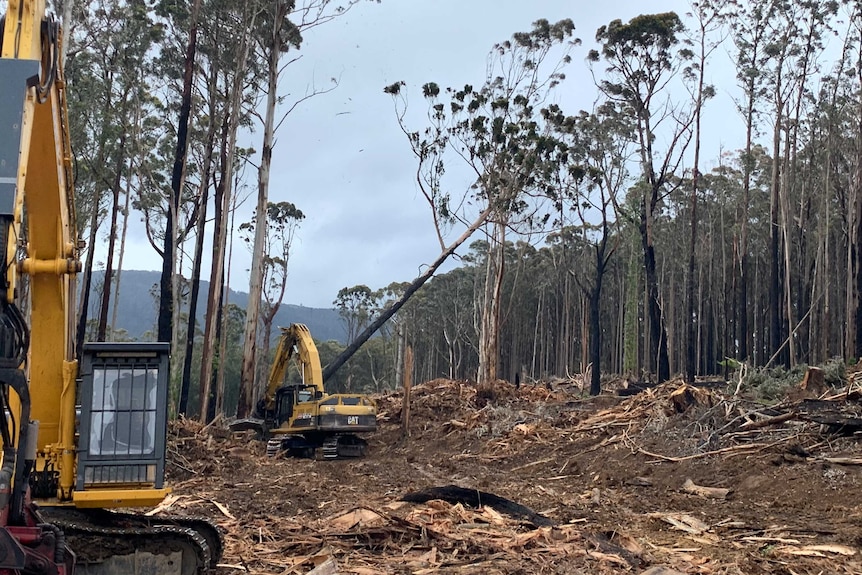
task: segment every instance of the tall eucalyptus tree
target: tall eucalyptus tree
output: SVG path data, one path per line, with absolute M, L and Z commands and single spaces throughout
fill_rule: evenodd
M 574 269 L 570 271 L 588 299 L 589 321 L 588 350 L 591 367 L 590 382 L 590 393 L 597 396 L 601 391 L 602 320 L 600 310 L 603 284 L 610 260 L 613 256 L 620 241 L 617 211 L 620 205 L 619 199 L 629 181 L 629 165 L 634 128 L 631 118 L 612 101 L 607 101 L 592 113 L 582 112 L 575 117 L 553 116 L 553 107 L 548 111 L 549 117 L 566 145 L 566 161 L 561 163 L 558 184 L 563 194 L 560 207 L 568 207 L 575 215 L 579 247 L 590 254 L 585 273 Z
M 663 316 L 656 263 L 655 244 L 655 220 L 659 204 L 673 185 L 673 175 L 680 166 L 691 136 L 692 115 L 673 102 L 668 93 L 668 85 L 690 52 L 676 49 L 684 26 L 677 14 L 669 13 L 636 16 L 627 25 L 617 19 L 598 29 L 596 37 L 602 49 L 590 51 L 590 61 L 597 62 L 603 60 L 606 64 L 606 79 L 600 80 L 599 87 L 608 98 L 628 107 L 636 118 L 636 141 L 639 151 L 643 183 L 638 215 L 646 278 L 650 355 L 650 363 L 656 365 L 658 381 L 666 381 L 670 376 L 667 330 Z M 662 129 L 666 130 L 668 143 L 664 150 L 657 149 L 657 135 Z

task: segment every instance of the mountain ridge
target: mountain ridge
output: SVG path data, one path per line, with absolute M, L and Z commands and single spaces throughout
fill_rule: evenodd
M 115 329 L 125 330 L 130 338 L 140 339 L 155 331 L 157 315 L 157 294 L 161 273 L 156 271 L 138 270 L 123 270 L 120 274 L 119 304 Z M 308 326 L 314 338 L 319 341 L 335 340 L 342 344 L 346 343 L 347 331 L 343 320 L 337 310 L 329 308 L 312 308 L 294 304 L 282 303 L 276 315 L 273 326 L 286 326 L 292 323 L 302 323 Z M 104 272 L 99 270 L 93 272 L 93 278 L 88 309 L 88 320 L 97 317 Z M 202 280 L 197 308 L 196 319 L 199 328 L 202 328 L 207 296 L 210 282 Z M 245 310 L 248 302 L 248 293 L 230 289 L 227 301 Z M 278 338 L 278 330 L 274 329 L 273 338 Z M 184 302 L 183 312 L 187 312 L 187 302 Z

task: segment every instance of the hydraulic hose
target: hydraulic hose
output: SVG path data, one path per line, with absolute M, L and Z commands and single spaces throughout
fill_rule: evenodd
M 18 394 L 21 406 L 19 422 L 19 433 L 17 450 L 12 446 L 4 446 L 4 458 L 3 465 L 0 469 L 0 478 L 8 463 L 11 467 L 10 475 L 14 474 L 14 479 L 10 503 L 10 523 L 20 523 L 23 519 L 23 508 L 27 490 L 29 486 L 29 474 L 28 465 L 25 464 L 30 424 L 30 412 L 31 404 L 29 389 L 22 369 L 0 368 L 0 382 L 9 386 Z

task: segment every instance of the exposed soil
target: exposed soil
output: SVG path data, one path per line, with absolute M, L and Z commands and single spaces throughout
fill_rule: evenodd
M 248 435 L 231 436 L 223 427 L 183 422 L 172 427 L 168 469 L 175 494 L 163 505 L 172 513 L 209 516 L 225 530 L 226 550 L 218 574 L 344 573 L 481 574 L 583 573 L 826 574 L 862 574 L 862 461 L 858 439 L 798 416 L 750 430 L 742 427 L 782 413 L 795 413 L 800 396 L 773 411 L 719 389 L 686 387 L 677 380 L 626 398 L 611 394 L 585 399 L 574 385 L 514 387 L 504 381 L 478 390 L 470 383 L 436 380 L 413 388 L 408 438 L 401 431 L 401 394 L 378 397 L 379 431 L 369 437 L 369 455 L 363 459 L 330 461 L 265 457 L 265 445 Z M 402 502 L 404 494 L 449 484 L 494 494 L 540 513 L 550 525 L 493 508 L 434 500 L 423 503 Z M 859 409 L 857 394 L 832 390 L 831 402 L 837 407 Z M 697 486 L 729 489 L 705 495 L 683 489 L 687 479 Z

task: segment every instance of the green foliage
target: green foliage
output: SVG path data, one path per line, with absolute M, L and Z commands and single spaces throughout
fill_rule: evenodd
M 649 51 L 657 50 L 660 57 L 666 58 L 668 49 L 679 41 L 677 36 L 685 27 L 675 11 L 660 14 L 640 15 L 631 19 L 628 24 L 624 24 L 618 19 L 605 26 L 600 27 L 596 33 L 596 40 L 603 44 L 603 51 L 606 58 L 613 58 L 634 54 L 639 50 Z
M 351 287 L 347 287 L 340 289 L 333 304 L 347 324 L 348 342 L 352 342 L 370 321 L 374 313 L 375 299 L 372 291 L 367 285 L 358 285 Z
M 286 285 L 289 257 L 295 233 L 305 216 L 303 212 L 292 203 L 287 201 L 267 203 L 267 219 L 262 258 L 262 291 L 267 315 L 273 315 L 282 302 Z M 238 228 L 239 236 L 250 251 L 254 249 L 255 228 L 257 224 L 257 214 L 255 213 L 250 221 L 242 223 Z
M 825 384 L 837 388 L 845 385 L 847 381 L 846 370 L 847 365 L 842 358 L 838 357 L 829 359 L 824 365 L 820 366 L 823 371 Z
M 741 391 L 747 395 L 767 403 L 779 401 L 785 398 L 787 392 L 801 383 L 809 366 L 800 364 L 790 369 L 779 367 L 754 370 L 743 379 Z M 843 386 L 846 382 L 846 366 L 842 358 L 832 358 L 820 367 L 823 373 L 825 383 L 834 388 Z
M 787 392 L 802 381 L 807 366 L 799 365 L 790 370 L 782 367 L 777 367 L 752 371 L 743 381 L 741 391 L 752 398 L 768 403 L 779 401 L 784 398 Z

